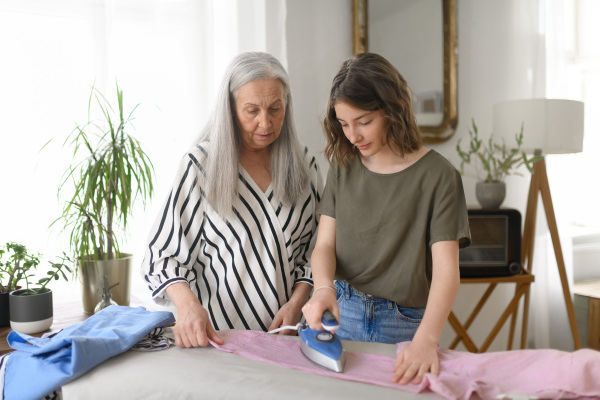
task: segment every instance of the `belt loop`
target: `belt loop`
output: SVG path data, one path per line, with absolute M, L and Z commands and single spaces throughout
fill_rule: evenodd
M 391 301 L 389 300 L 387 301 L 388 305 L 388 309 L 391 310 L 395 307 L 393 307 L 394 303 Z
M 350 284 L 346 281 L 344 281 L 344 292 L 346 300 L 349 300 L 350 298 Z

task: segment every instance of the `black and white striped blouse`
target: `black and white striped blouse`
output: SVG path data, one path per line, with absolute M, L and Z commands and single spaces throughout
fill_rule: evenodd
M 297 282 L 313 283 L 309 260 L 316 236 L 317 222 L 316 210 L 323 187 L 322 178 L 314 157 L 306 155 L 310 168 L 310 184 L 295 204 L 285 204 L 275 201 L 271 186 L 264 193 L 241 167 L 238 182 L 239 197 L 234 201 L 235 218 L 224 220 L 210 207 L 203 196 L 202 162 L 206 150 L 200 147 L 192 150 L 183 158 L 171 191 L 150 232 L 141 273 L 149 288 L 156 303 L 163 305 L 171 304 L 164 289 L 174 282 L 186 281 L 208 312 L 214 329 L 249 329 L 266 331 L 280 307 L 289 300 L 294 286 Z

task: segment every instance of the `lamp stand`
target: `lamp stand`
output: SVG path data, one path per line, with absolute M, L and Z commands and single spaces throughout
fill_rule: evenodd
M 576 350 L 581 348 L 581 343 L 575 316 L 574 308 L 568 283 L 563 255 L 561 247 L 549 185 L 544 157 L 541 160 L 533 164 L 533 172 L 529 191 L 522 243 L 522 264 L 525 269 L 526 261 L 528 261 L 526 271 L 532 274 L 532 265 L 538 197 L 540 192 L 546 215 L 548 226 L 550 232 L 562 286 L 566 307 L 574 342 L 574 346 Z

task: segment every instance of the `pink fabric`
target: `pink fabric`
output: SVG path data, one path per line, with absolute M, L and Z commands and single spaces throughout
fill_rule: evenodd
M 584 349 L 570 353 L 554 350 L 518 350 L 503 352 L 476 354 L 442 349 L 438 351 L 441 364 L 440 376 L 427 374 L 420 385 L 400 385 L 391 381 L 395 358 L 383 355 L 363 353 L 345 352 L 346 365 L 343 373 L 338 373 L 316 366 L 300 352 L 300 342 L 288 338 L 255 331 L 229 330 L 218 332 L 225 341 L 224 345 L 213 344 L 217 349 L 236 354 L 243 357 L 333 378 L 377 385 L 415 393 L 431 391 L 449 399 L 492 399 L 501 394 L 516 394 L 558 399 L 583 398 L 600 399 L 600 352 Z M 398 343 L 398 351 L 402 350 L 408 343 Z
M 589 349 L 567 352 L 549 349 L 504 351 L 479 354 L 440 349 L 438 353 L 440 360 L 441 373 L 438 377 L 427 375 L 427 385 L 429 389 L 448 398 L 466 399 L 479 397 L 486 398 L 495 398 L 499 394 L 522 394 L 545 399 L 572 399 L 577 398 L 600 399 L 600 352 Z M 408 343 L 399 343 L 398 351 L 402 350 Z

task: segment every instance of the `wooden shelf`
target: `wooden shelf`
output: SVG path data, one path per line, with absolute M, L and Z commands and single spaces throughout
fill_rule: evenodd
M 510 276 L 477 278 L 461 278 L 461 284 L 488 284 L 487 288 L 471 312 L 465 322 L 460 322 L 452 310 L 449 315 L 448 321 L 455 331 L 457 335 L 448 348 L 453 349 L 462 341 L 469 352 L 478 353 L 486 352 L 489 347 L 494 340 L 505 323 L 510 319 L 510 328 L 507 347 L 507 350 L 511 350 L 513 345 L 517 316 L 521 300 L 523 300 L 523 321 L 521 331 L 520 349 L 526 348 L 526 343 L 530 286 L 535 280 L 534 275 L 524 271 L 519 274 Z M 513 298 L 508 302 L 506 307 L 482 344 L 478 347 L 469 335 L 468 330 L 488 300 L 498 284 L 515 284 L 515 292 Z
M 534 276 L 526 272 L 522 272 L 522 273 L 510 276 L 494 277 L 486 277 L 482 278 L 470 277 L 461 278 L 460 281 L 461 284 L 477 283 L 484 283 L 488 284 L 493 283 L 530 283 L 534 282 Z

